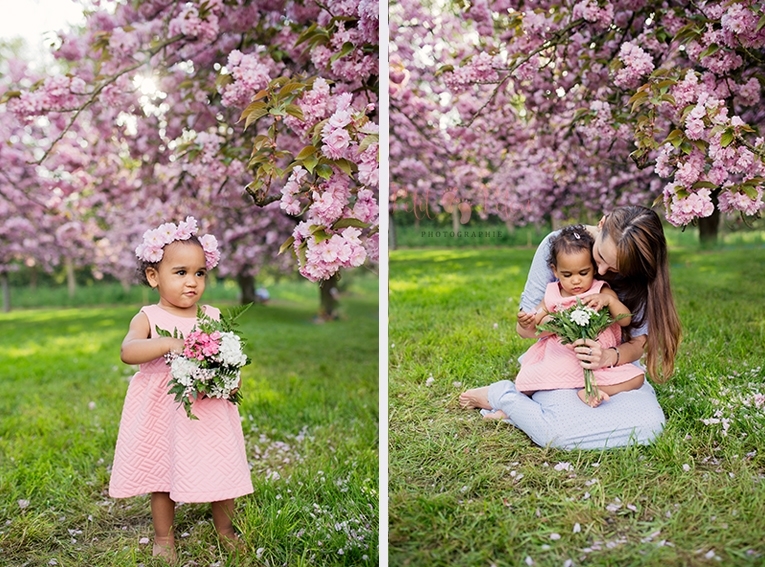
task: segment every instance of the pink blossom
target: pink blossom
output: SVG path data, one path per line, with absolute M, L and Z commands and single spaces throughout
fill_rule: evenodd
M 671 223 L 676 226 L 682 226 L 687 224 L 696 218 L 710 216 L 714 210 L 714 206 L 711 201 L 711 192 L 707 189 L 703 189 L 690 193 L 687 197 L 679 199 L 675 198 L 671 204 L 667 219 Z
M 719 207 L 722 212 L 727 212 L 740 211 L 748 215 L 753 215 L 757 214 L 765 208 L 762 198 L 763 194 L 763 190 L 761 186 L 756 188 L 756 198 L 753 199 L 744 193 L 735 191 L 723 191 L 718 197 L 718 201 Z
M 628 89 L 636 87 L 641 79 L 653 71 L 654 65 L 651 56 L 640 47 L 630 42 L 625 42 L 620 46 L 619 58 L 625 67 L 618 71 L 614 80 L 615 84 L 622 88 Z
M 492 82 L 497 81 L 499 76 L 495 67 L 502 65 L 497 57 L 494 57 L 485 52 L 481 52 L 468 63 L 445 75 L 445 80 L 448 86 L 454 90 L 462 90 L 468 85 L 473 83 Z
M 738 85 L 737 99 L 744 106 L 754 106 L 759 103 L 761 96 L 761 89 L 759 81 L 755 78 L 750 78 L 747 82 L 742 85 Z
M 324 143 L 322 150 L 325 155 L 332 159 L 338 159 L 345 156 L 345 150 L 350 146 L 350 134 L 344 128 L 332 129 L 328 123 L 322 131 L 322 139 Z
M 679 107 L 683 107 L 697 100 L 699 84 L 697 73 L 690 68 L 685 74 L 684 78 L 672 88 L 672 95 L 675 99 Z
M 674 146 L 668 142 L 661 147 L 656 160 L 656 164 L 654 169 L 657 174 L 662 177 L 667 178 L 671 176 L 676 160 Z
M 582 0 L 575 5 L 572 11 L 572 17 L 575 19 L 581 18 L 587 21 L 595 23 L 597 28 L 604 29 L 611 25 L 614 17 L 614 7 L 610 2 L 606 2 L 601 8 L 595 0 Z

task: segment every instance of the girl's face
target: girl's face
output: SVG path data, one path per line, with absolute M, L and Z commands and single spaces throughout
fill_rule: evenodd
M 591 254 L 586 250 L 580 250 L 572 253 L 561 252 L 557 258 L 557 266 L 552 266 L 554 274 L 559 280 L 562 290 L 571 296 L 580 294 L 590 289 L 594 280 L 595 270 Z
M 207 272 L 204 252 L 201 247 L 193 243 L 185 243 L 176 241 L 165 246 L 162 259 L 156 269 L 147 268 L 146 275 L 150 285 L 158 288 L 160 299 L 160 305 L 173 310 L 196 310 L 195 306 L 204 292 Z

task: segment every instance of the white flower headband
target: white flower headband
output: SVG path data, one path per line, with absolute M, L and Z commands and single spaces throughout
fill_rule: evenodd
M 144 234 L 142 243 L 135 250 L 136 255 L 140 260 L 150 263 L 157 263 L 161 261 L 165 246 L 177 240 L 187 240 L 197 232 L 197 223 L 194 217 L 189 216 L 177 225 L 173 223 L 165 223 L 154 229 L 147 230 Z M 209 234 L 198 237 L 204 251 L 207 270 L 212 269 L 217 265 L 220 259 L 220 254 L 216 238 Z

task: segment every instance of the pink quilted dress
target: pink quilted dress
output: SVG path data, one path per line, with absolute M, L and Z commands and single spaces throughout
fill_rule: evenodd
M 559 389 L 584 388 L 584 370 L 573 352 L 563 345 L 558 337 L 551 335 L 539 339 L 521 358 L 521 368 L 515 380 L 516 389 L 522 392 Z M 596 384 L 601 386 L 619 384 L 643 374 L 643 370 L 632 364 L 625 364 L 610 368 L 602 368 L 593 371 Z M 587 291 L 577 296 L 562 298 L 558 281 L 548 284 L 545 292 L 544 303 L 547 310 L 552 311 L 559 306 L 565 309 L 575 303 L 576 299 L 599 293 L 605 282 L 596 279 L 592 287 Z M 621 343 L 621 329 L 615 322 L 598 336 L 597 341 L 604 349 L 617 346 Z
M 192 410 L 199 420 L 189 420 L 184 410 L 168 392 L 169 368 L 163 357 L 144 363 L 130 381 L 120 423 L 109 490 L 110 497 L 123 498 L 153 492 L 168 492 L 172 500 L 178 502 L 211 502 L 234 498 L 253 492 L 240 418 L 236 405 L 221 399 L 204 398 L 194 401 Z M 175 328 L 187 336 L 197 319 L 178 317 L 153 304 L 140 310 L 148 317 L 153 337 L 157 336 L 155 326 L 171 331 Z M 218 319 L 220 311 L 205 305 L 205 312 Z

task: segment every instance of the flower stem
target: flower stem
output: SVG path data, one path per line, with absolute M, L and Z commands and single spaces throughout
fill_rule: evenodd
M 594 375 L 592 370 L 588 369 L 584 369 L 584 377 L 585 389 L 586 397 L 588 401 L 597 397 L 598 393 L 598 389 L 594 379 Z

